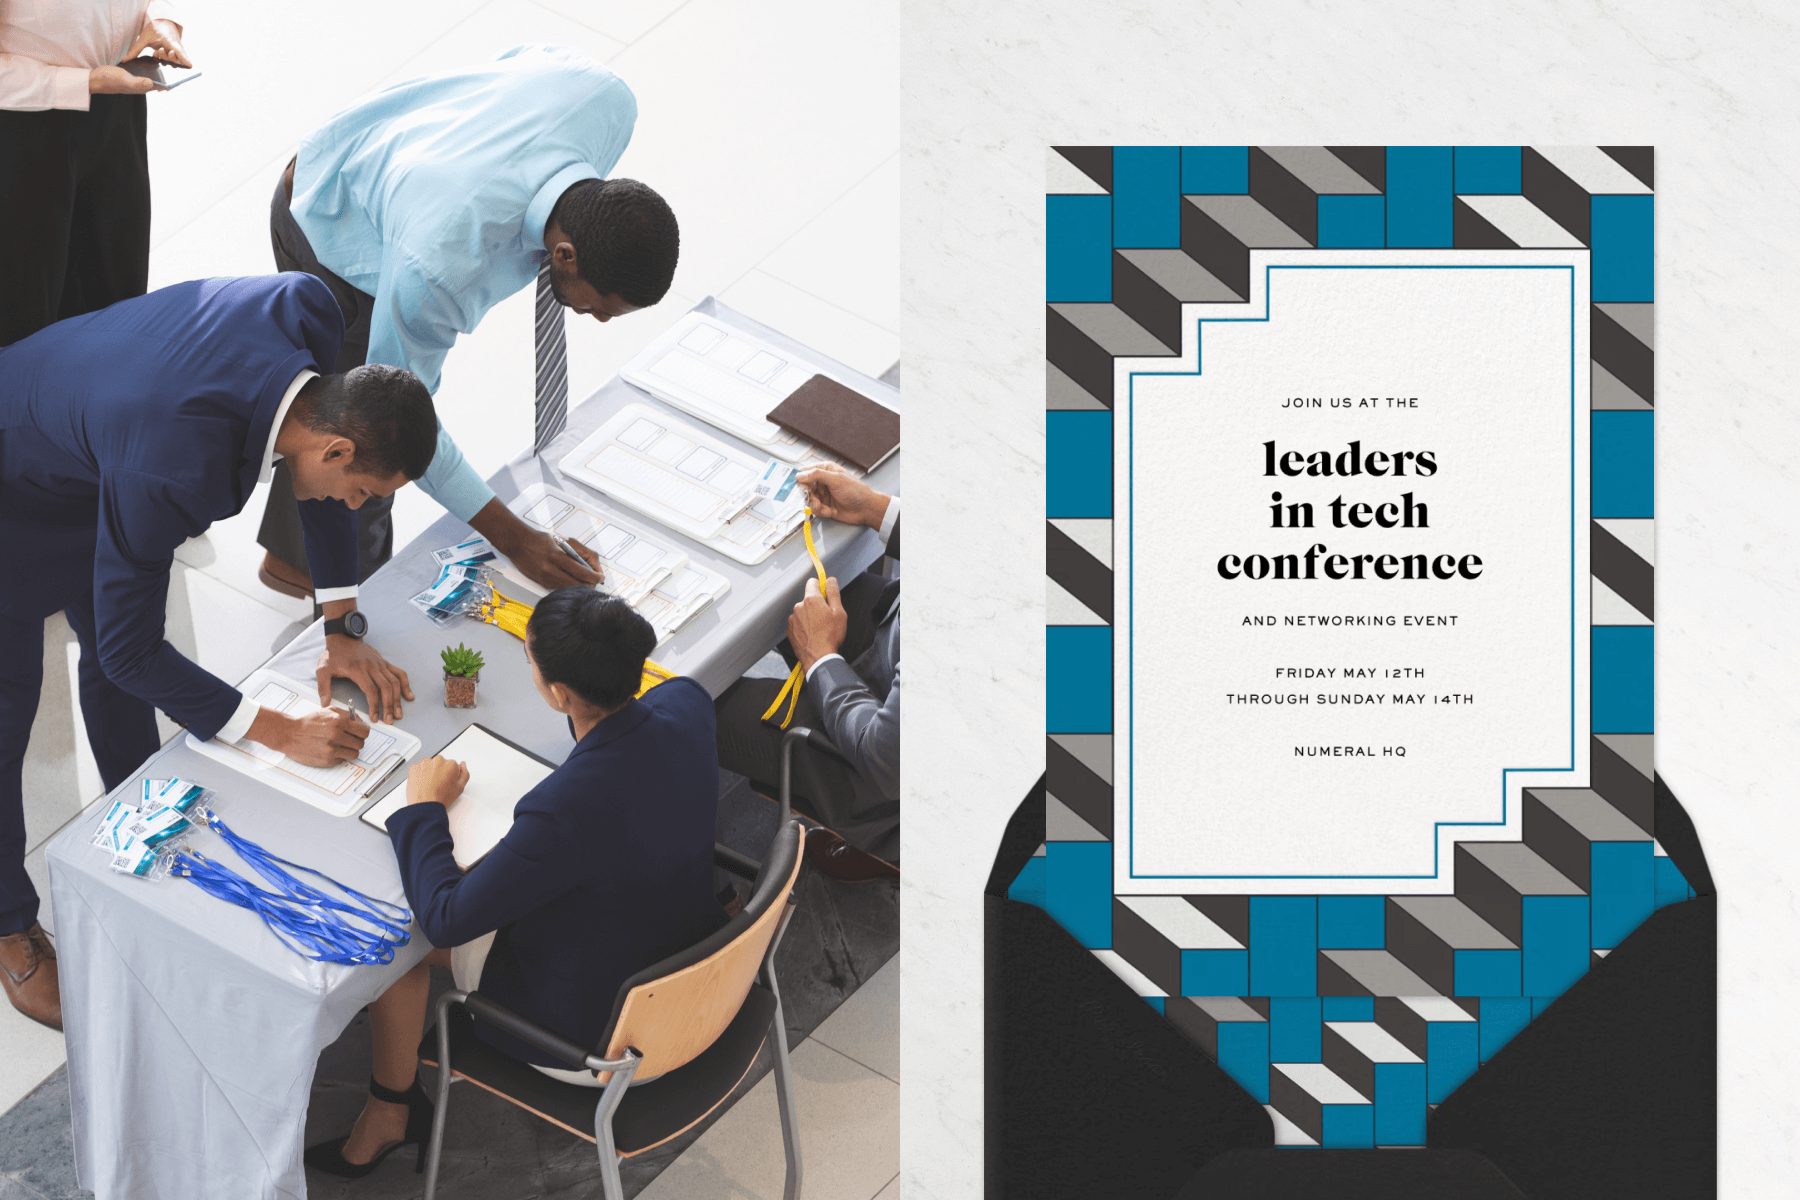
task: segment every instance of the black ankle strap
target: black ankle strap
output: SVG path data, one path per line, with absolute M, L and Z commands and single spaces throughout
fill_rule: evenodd
M 373 1097 L 386 1103 L 399 1104 L 408 1104 L 411 1093 L 420 1090 L 415 1076 L 413 1084 L 404 1091 L 397 1091 L 387 1088 L 372 1078 L 369 1087 L 369 1092 Z

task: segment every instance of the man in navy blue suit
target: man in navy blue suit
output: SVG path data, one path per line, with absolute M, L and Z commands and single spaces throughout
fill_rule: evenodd
M 0 558 L 13 577 L 0 592 L 0 982 L 15 1007 L 45 1024 L 61 1027 L 54 954 L 36 919 L 39 899 L 23 867 L 22 763 L 41 688 L 43 619 L 61 610 L 79 637 L 82 714 L 105 785 L 115 788 L 159 745 L 152 710 L 158 707 L 201 739 L 249 737 L 308 765 L 326 766 L 356 755 L 368 727 L 339 712 L 295 719 L 264 708 L 180 654 L 164 639 L 164 612 L 173 551 L 216 521 L 237 514 L 278 457 L 286 461 L 300 496 L 308 559 L 328 623 L 316 680 L 324 703 L 333 677 L 348 677 L 365 690 L 372 714 L 392 720 L 411 696 L 406 675 L 361 639 L 367 625 L 356 611 L 356 507 L 423 475 L 436 449 L 437 423 L 430 395 L 411 373 L 380 365 L 329 376 L 344 331 L 340 311 L 327 287 L 312 276 L 292 274 L 183 283 L 55 324 L 0 351 Z

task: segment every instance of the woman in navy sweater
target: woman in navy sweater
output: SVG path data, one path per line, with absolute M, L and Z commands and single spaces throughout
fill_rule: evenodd
M 554 591 L 537 607 L 527 629 L 526 651 L 540 696 L 570 721 L 577 744 L 564 764 L 518 802 L 509 834 L 465 876 L 455 864 L 446 810 L 468 781 L 467 767 L 437 756 L 413 765 L 407 783 L 408 804 L 387 821 L 408 900 L 430 943 L 440 948 L 371 1005 L 374 1063 L 371 1096 L 350 1136 L 308 1149 L 307 1165 L 351 1178 L 366 1174 L 395 1148 L 428 1139 L 433 1107 L 416 1077 L 432 962 L 453 968 L 459 988 L 475 990 L 578 1043 L 597 1043 L 620 983 L 638 971 L 707 937 L 727 920 L 711 885 L 718 774 L 712 700 L 694 680 L 676 677 L 635 700 L 644 662 L 656 639 L 649 623 L 623 603 L 583 586 Z M 593 1073 L 557 1069 L 549 1057 L 484 1025 L 479 1036 L 553 1077 L 595 1086 Z

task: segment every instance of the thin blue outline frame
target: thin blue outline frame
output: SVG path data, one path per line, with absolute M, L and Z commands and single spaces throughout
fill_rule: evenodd
M 1429 874 L 1322 875 L 1318 874 L 1270 875 L 1139 875 L 1135 869 L 1135 793 L 1137 785 L 1135 766 L 1135 491 L 1134 468 L 1135 381 L 1140 375 L 1156 377 L 1200 376 L 1203 372 L 1203 326 L 1208 323 L 1267 323 L 1272 317 L 1272 271 L 1281 270 L 1543 270 L 1569 273 L 1570 317 L 1570 487 L 1574 495 L 1576 466 L 1575 339 L 1576 300 L 1573 266 L 1546 264 L 1394 264 L 1265 264 L 1264 317 L 1196 318 L 1195 371 L 1131 372 L 1128 378 L 1129 419 L 1127 428 L 1128 532 L 1127 558 L 1134 564 L 1127 604 L 1131 622 L 1127 643 L 1128 701 L 1132 729 L 1126 752 L 1131 765 L 1131 785 L 1128 791 L 1127 854 L 1129 879 L 1259 880 L 1362 879 L 1435 879 L 1441 877 L 1440 830 L 1447 825 L 1460 827 L 1506 825 L 1510 773 L 1554 773 L 1574 770 L 1575 726 L 1575 590 L 1578 585 L 1575 570 L 1576 520 L 1572 507 L 1569 524 L 1570 548 L 1570 719 L 1569 766 L 1502 768 L 1502 812 L 1499 821 L 1436 821 L 1433 827 L 1433 871 Z M 1589 511 L 1592 505 L 1590 478 Z

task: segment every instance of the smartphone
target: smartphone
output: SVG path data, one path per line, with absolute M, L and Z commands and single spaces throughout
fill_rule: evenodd
M 182 73 L 171 81 L 162 70 L 164 64 L 153 56 L 145 56 L 119 64 L 129 73 L 136 76 L 149 79 L 163 90 L 171 90 L 200 76 L 201 72 L 195 70 L 179 69 Z

